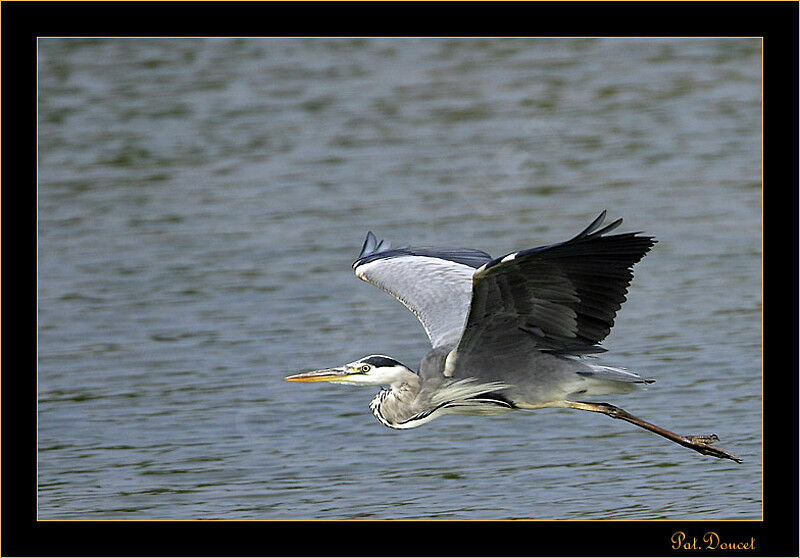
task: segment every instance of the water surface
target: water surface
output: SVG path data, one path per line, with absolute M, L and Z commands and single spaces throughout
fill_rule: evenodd
M 761 440 L 761 45 L 759 40 L 448 40 L 444 39 L 72 40 L 39 40 L 38 340 L 38 516 L 48 519 L 762 519 Z M 368 229 L 392 242 L 477 247 L 494 255 L 570 238 L 604 209 L 625 219 L 624 230 L 645 230 L 661 241 L 638 266 L 629 296 L 605 345 L 603 361 L 636 370 L 658 383 L 635 394 L 607 398 L 632 413 L 684 434 L 717 433 L 723 446 L 745 459 L 742 465 L 701 456 L 623 422 L 588 413 L 554 409 L 495 417 L 445 417 L 416 430 L 393 431 L 378 424 L 366 406 L 377 389 L 283 382 L 282 377 L 298 370 L 345 363 L 367 354 L 383 353 L 415 367 L 429 346 L 417 319 L 384 293 L 354 278 L 350 267 Z

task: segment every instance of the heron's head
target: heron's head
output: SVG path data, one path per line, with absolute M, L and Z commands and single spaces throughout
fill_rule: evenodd
M 401 383 L 407 380 L 410 374 L 416 377 L 415 373 L 399 362 L 389 357 L 381 355 L 371 355 L 339 367 L 316 370 L 287 376 L 284 380 L 299 382 L 325 382 L 361 385 L 391 385 Z

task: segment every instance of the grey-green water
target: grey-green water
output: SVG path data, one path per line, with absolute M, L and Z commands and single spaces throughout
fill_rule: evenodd
M 510 519 L 761 519 L 761 45 L 759 40 L 448 40 L 440 39 L 354 40 L 43 40 L 39 40 L 38 341 L 38 513 L 40 519 Z M 661 241 L 637 268 L 634 282 L 602 359 L 658 379 L 647 391 L 606 399 L 678 433 L 718 433 L 723 446 L 746 460 L 742 465 L 701 456 L 622 422 L 591 414 L 557 409 L 495 417 L 445 417 L 413 431 L 393 431 L 377 424 L 366 406 L 376 390 L 282 382 L 287 373 L 381 352 L 415 365 L 427 349 L 427 338 L 414 317 L 384 293 L 354 278 L 350 266 L 368 229 L 394 242 L 476 247 L 497 254 L 569 238 L 605 209 L 625 219 L 624 229 L 651 232 Z

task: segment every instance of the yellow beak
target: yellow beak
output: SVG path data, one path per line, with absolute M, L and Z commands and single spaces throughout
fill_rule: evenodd
M 292 375 L 283 378 L 287 381 L 300 382 L 321 382 L 340 381 L 345 377 L 351 375 L 352 373 L 342 367 L 341 367 L 316 370 Z

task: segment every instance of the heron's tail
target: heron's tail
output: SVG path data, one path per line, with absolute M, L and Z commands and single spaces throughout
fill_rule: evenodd
M 622 368 L 587 363 L 583 362 L 588 368 L 577 372 L 586 382 L 575 394 L 592 396 L 619 393 L 627 393 L 633 391 L 639 386 L 654 383 L 655 379 L 645 379 L 635 372 Z

